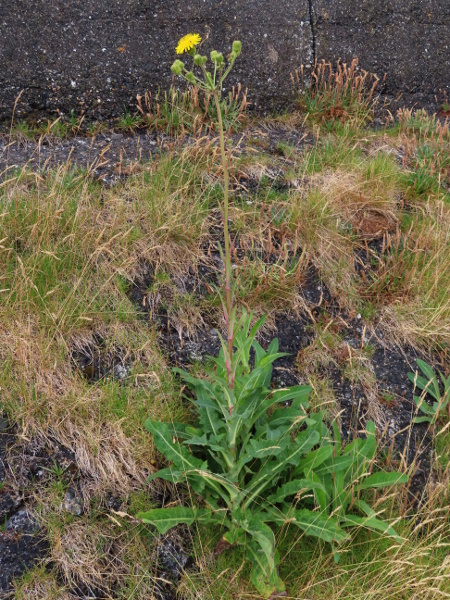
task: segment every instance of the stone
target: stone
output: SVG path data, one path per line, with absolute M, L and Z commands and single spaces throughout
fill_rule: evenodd
M 36 520 L 27 509 L 22 509 L 15 513 L 7 520 L 5 530 L 6 532 L 10 532 L 26 534 L 32 534 L 36 533 L 39 529 L 39 525 Z
M 67 512 L 76 516 L 81 516 L 84 512 L 84 504 L 83 499 L 76 488 L 70 487 L 66 493 L 64 499 L 64 507 Z
M 163 577 L 168 578 L 173 581 L 178 581 L 184 568 L 188 566 L 192 561 L 179 544 L 168 536 L 161 539 L 157 547 L 157 561 L 163 575 Z
M 49 549 L 49 543 L 40 529 L 39 524 L 26 508 L 15 513 L 7 520 L 4 533 L 0 531 L 0 598 L 12 597 L 13 581 L 21 577 L 24 572 L 47 557 Z

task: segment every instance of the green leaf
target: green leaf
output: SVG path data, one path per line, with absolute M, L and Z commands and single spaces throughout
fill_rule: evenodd
M 277 592 L 280 593 L 285 591 L 285 586 L 277 572 L 276 566 L 270 568 L 262 551 L 254 541 L 250 539 L 246 545 L 246 558 L 251 562 L 252 566 L 250 577 L 251 582 L 263 598 L 268 598 Z M 273 562 L 278 562 L 276 557 Z
M 324 514 L 329 506 L 331 497 L 331 483 L 328 484 L 328 486 L 326 485 L 328 477 L 323 481 L 316 475 L 311 470 L 311 479 L 316 483 L 323 483 L 323 489 L 319 488 L 314 488 L 314 495 L 318 506 L 321 512 Z
M 413 420 L 413 422 L 418 424 L 420 423 L 429 422 L 427 423 L 432 423 L 434 419 L 432 417 L 428 417 L 422 416 L 424 417 L 415 417 Z
M 289 388 L 276 390 L 272 394 L 272 398 L 275 403 L 286 402 L 292 401 L 293 402 L 298 400 L 306 407 L 309 395 L 312 390 L 312 387 L 308 385 L 300 385 L 296 386 L 293 386 Z
M 370 461 L 374 458 L 376 453 L 377 445 L 375 430 L 375 425 L 373 421 L 368 421 L 366 425 L 367 436 L 365 440 L 362 448 L 360 454 L 369 461 Z
M 322 539 L 327 542 L 334 543 L 340 543 L 349 539 L 348 534 L 341 529 L 335 519 L 324 514 L 304 509 L 295 510 L 291 509 L 285 514 L 278 510 L 274 509 L 269 509 L 265 511 L 266 514 L 261 516 L 263 520 L 268 520 L 273 522 L 280 526 L 284 526 L 290 524 L 294 525 L 302 530 L 308 535 Z
M 239 491 L 235 484 L 229 479 L 221 474 L 213 473 L 204 469 L 199 470 L 195 469 L 186 471 L 186 477 L 197 476 L 207 483 L 213 484 L 213 489 L 218 492 L 218 487 L 216 486 L 221 486 L 227 493 L 230 499 L 232 500 L 237 497 Z M 222 496 L 227 502 L 228 498 L 222 493 Z
M 259 440 L 251 439 L 250 442 L 249 447 L 247 447 L 246 454 L 252 458 L 256 458 L 261 459 L 265 457 L 279 455 L 288 446 L 291 440 L 288 434 L 286 436 L 275 443 L 273 439 Z
M 299 408 L 295 407 L 291 407 L 287 408 L 281 408 L 274 411 L 269 420 L 269 424 L 272 429 L 278 427 L 287 423 L 292 427 L 295 423 L 299 423 L 306 418 L 306 413 L 303 407 Z
M 179 482 L 180 478 L 183 474 L 182 472 L 174 470 L 170 468 L 164 468 L 151 475 L 147 478 L 147 482 L 151 481 L 158 478 L 168 481 L 172 483 L 176 483 Z
M 350 495 L 349 491 L 345 487 L 345 478 L 343 470 L 338 470 L 333 473 L 333 482 L 332 499 L 333 497 L 332 506 L 332 510 L 334 514 L 339 514 L 343 511 L 345 511 L 346 505 L 350 499 Z
M 436 378 L 436 376 L 434 371 L 430 365 L 429 365 L 424 361 L 420 359 L 417 359 L 417 363 L 419 367 L 422 371 L 428 378 L 430 380 L 432 380 Z
M 317 468 L 314 468 L 313 472 L 320 477 L 329 474 L 334 474 L 340 471 L 344 471 L 349 469 L 353 466 L 354 462 L 354 456 L 351 454 L 335 457 L 331 456 L 327 461 L 324 461 L 322 465 Z
M 309 472 L 314 469 L 315 469 L 324 462 L 332 455 L 333 451 L 333 445 L 329 444 L 330 445 L 323 446 L 309 453 L 306 457 L 301 459 L 298 464 L 294 471 L 294 476 L 304 473 L 306 477 L 309 477 Z
M 361 527 L 375 531 L 385 533 L 400 543 L 404 540 L 397 533 L 394 528 L 387 523 L 375 517 L 360 517 L 352 515 L 346 515 L 341 520 L 341 525 L 344 527 L 349 527 L 356 526 Z
M 342 445 L 342 438 L 340 432 L 339 426 L 337 422 L 333 421 L 332 425 L 333 429 L 333 434 L 334 438 L 338 451 L 339 452 L 340 452 Z
M 242 528 L 250 535 L 250 539 L 259 546 L 264 556 L 266 567 L 271 573 L 275 568 L 275 537 L 272 529 L 257 516 L 253 515 L 247 522 L 245 520 L 240 523 Z
M 428 405 L 424 397 L 413 396 L 415 402 L 419 410 L 420 410 L 427 415 L 431 416 L 435 416 L 436 412 L 432 407 Z
M 313 446 L 319 441 L 320 437 L 317 431 L 306 430 L 299 433 L 296 439 L 289 446 L 289 447 L 278 456 L 276 461 L 268 461 L 266 465 L 252 478 L 247 487 L 242 493 L 243 498 L 247 495 L 244 507 L 249 505 L 277 475 L 289 465 L 296 465 L 304 454 L 310 451 Z
M 183 470 L 194 469 L 201 469 L 206 465 L 203 461 L 195 457 L 183 446 L 171 438 L 167 424 L 147 419 L 146 426 L 153 435 L 154 442 L 157 449 L 169 460 L 173 462 L 177 468 Z
M 259 343 L 255 340 L 253 343 L 253 347 L 255 351 L 255 366 L 258 366 L 260 361 L 266 354 L 266 352 Z
M 291 400 L 294 402 L 297 401 L 304 404 L 305 408 L 307 407 L 307 398 L 311 390 L 310 386 L 293 386 L 293 387 L 275 391 L 263 401 L 259 405 L 257 410 L 255 413 L 255 421 L 267 413 L 267 410 L 275 404 L 282 403 Z
M 285 498 L 285 497 L 297 494 L 300 491 L 305 492 L 314 489 L 325 490 L 322 484 L 314 481 L 310 479 L 296 479 L 285 484 L 278 488 L 276 492 L 270 495 L 267 499 L 268 502 L 275 503 L 282 502 Z
M 355 488 L 356 491 L 360 491 L 366 489 L 373 488 L 388 487 L 388 486 L 406 483 L 408 480 L 408 475 L 396 472 L 377 472 L 367 477 L 359 484 Z
M 211 511 L 207 509 L 196 509 L 179 506 L 169 508 L 153 509 L 137 515 L 144 523 L 153 525 L 158 529 L 159 533 L 163 534 L 177 525 L 182 524 L 191 525 L 195 519 L 200 519 L 206 523 L 211 519 L 212 515 Z
M 438 389 L 436 394 L 435 382 L 420 376 L 416 373 L 408 373 L 408 377 L 413 384 L 419 389 L 433 397 L 437 400 L 440 394 Z
M 376 513 L 370 505 L 364 501 L 360 499 L 356 498 L 353 502 L 354 506 L 355 506 L 360 509 L 360 511 L 371 517 L 376 515 Z

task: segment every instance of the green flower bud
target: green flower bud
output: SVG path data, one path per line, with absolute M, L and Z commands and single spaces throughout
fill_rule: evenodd
M 197 83 L 196 82 L 194 74 L 192 71 L 188 71 L 185 75 L 187 81 L 193 84 Z
M 213 50 L 211 53 L 211 58 L 212 62 L 216 64 L 219 67 L 223 64 L 224 60 L 222 53 L 216 52 L 218 51 Z
M 238 55 L 234 52 L 231 52 L 229 56 L 229 58 L 230 62 L 234 62 L 236 60 L 237 56 Z
M 242 44 L 240 41 L 236 40 L 234 40 L 232 46 L 232 51 L 236 56 L 237 57 L 239 56 L 241 52 Z
M 181 75 L 185 65 L 184 64 L 181 60 L 175 60 L 171 67 L 171 71 L 176 75 Z
M 194 57 L 194 61 L 195 65 L 200 67 L 204 65 L 207 61 L 207 58 L 208 57 L 197 54 Z

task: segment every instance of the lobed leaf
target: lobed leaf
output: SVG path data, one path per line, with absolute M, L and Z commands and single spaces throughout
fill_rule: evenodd
M 212 512 L 208 509 L 197 509 L 179 506 L 177 507 L 153 509 L 146 512 L 136 515 L 145 523 L 153 525 L 158 529 L 159 533 L 163 534 L 172 528 L 180 524 L 184 524 L 191 525 L 196 519 L 204 523 L 209 522 L 212 516 Z

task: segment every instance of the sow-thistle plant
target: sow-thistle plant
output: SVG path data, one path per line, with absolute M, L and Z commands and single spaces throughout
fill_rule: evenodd
M 223 54 L 212 49 L 210 55 L 212 69 L 207 68 L 208 60 L 207 56 L 197 53 L 197 47 L 202 38 L 197 34 L 188 34 L 179 40 L 176 50 L 177 54 L 188 53 L 193 61 L 193 68 L 197 67 L 197 74 L 192 70 L 187 70 L 184 62 L 178 59 L 172 65 L 171 70 L 175 75 L 183 77 L 187 82 L 212 95 L 216 106 L 222 163 L 224 176 L 224 189 L 223 212 L 225 254 L 224 258 L 225 266 L 225 319 L 227 326 L 227 343 L 224 347 L 224 352 L 227 369 L 229 386 L 233 389 L 233 340 L 236 314 L 234 308 L 232 282 L 232 276 L 230 242 L 228 223 L 229 191 L 229 180 L 228 163 L 225 148 L 225 139 L 220 99 L 222 89 L 225 81 L 241 52 L 241 42 L 236 40 L 232 45 L 232 50 L 228 58 L 228 64 L 226 64 Z
M 221 53 L 212 50 L 210 70 L 207 57 L 196 52 L 201 36 L 190 34 L 181 39 L 177 47 L 177 54 L 188 53 L 193 61 L 193 70 L 188 70 L 180 59 L 172 64 L 172 71 L 189 82 L 211 93 L 215 98 L 224 175 L 223 213 L 225 241 L 224 313 L 227 326 L 227 339 L 222 341 L 222 349 L 206 379 L 195 377 L 185 371 L 175 369 L 193 391 L 197 418 L 193 425 L 146 420 L 146 427 L 152 434 L 156 448 L 172 463 L 149 478 L 161 478 L 174 484 L 186 482 L 202 501 L 201 506 L 180 506 L 150 510 L 140 515 L 141 521 L 154 525 L 162 535 L 177 524 L 207 523 L 220 528 L 223 534 L 216 548 L 217 553 L 232 545 L 241 545 L 251 566 L 251 581 L 263 597 L 286 596 L 285 585 L 278 573 L 279 556 L 276 547 L 275 530 L 288 526 L 331 544 L 336 561 L 339 556 L 339 545 L 350 538 L 345 528 L 362 526 L 399 538 L 391 526 L 378 518 L 363 497 L 365 490 L 404 482 L 408 477 L 400 473 L 372 473 L 376 444 L 373 422 L 367 424 L 366 438 L 356 440 L 344 448 L 341 442 L 338 427 L 331 435 L 324 422 L 324 413 L 309 413 L 307 400 L 311 387 L 302 385 L 274 390 L 271 386 L 273 362 L 286 355 L 278 351 L 278 340 L 273 340 L 265 351 L 256 338 L 264 317 L 252 326 L 252 315 L 243 314 L 237 319 L 234 298 L 228 225 L 228 170 L 223 127 L 219 102 L 223 83 L 241 52 L 241 43 L 235 41 L 227 62 Z

